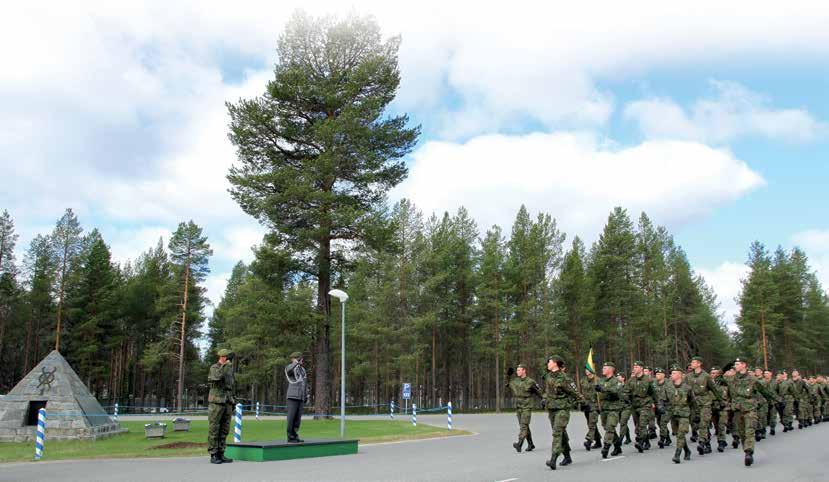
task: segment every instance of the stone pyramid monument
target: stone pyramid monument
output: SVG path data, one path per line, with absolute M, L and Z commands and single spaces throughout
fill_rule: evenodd
M 0 399 L 0 441 L 13 441 L 18 442 L 35 441 L 38 409 L 43 408 L 47 411 L 46 438 L 54 440 L 69 439 L 94 439 L 114 435 L 123 431 L 118 423 L 110 417 L 96 399 L 92 396 L 78 376 L 61 354 L 55 350 L 48 355 L 11 390 L 6 397 Z

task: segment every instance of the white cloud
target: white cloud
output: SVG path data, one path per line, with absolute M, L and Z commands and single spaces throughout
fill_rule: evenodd
M 714 149 L 694 142 L 668 141 L 647 142 L 634 147 L 619 149 L 603 147 L 593 135 L 580 133 L 537 133 L 521 136 L 496 135 L 477 137 L 465 143 L 428 142 L 413 154 L 414 162 L 408 179 L 395 190 L 394 197 L 410 197 L 425 213 L 452 211 L 463 204 L 477 218 L 482 229 L 497 224 L 509 228 L 522 202 L 532 211 L 544 211 L 553 214 L 567 232 L 593 237 L 601 228 L 613 206 L 626 206 L 634 217 L 644 209 L 657 223 L 674 227 L 706 214 L 719 205 L 736 199 L 747 192 L 764 184 L 762 177 L 727 151 Z
M 716 93 L 713 98 L 697 100 L 687 112 L 672 100 L 663 98 L 654 98 L 632 102 L 626 105 L 624 112 L 625 118 L 637 122 L 640 129 L 647 138 L 696 140 L 704 142 L 721 143 L 740 137 L 755 136 L 790 142 L 809 142 L 829 134 L 829 126 L 817 120 L 805 109 L 773 109 L 770 100 L 734 82 L 710 81 Z
M 815 270 L 824 290 L 829 290 L 829 229 L 814 229 L 800 232 L 793 235 L 791 239 L 793 244 L 803 249 L 809 259 L 809 263 L 813 270 Z
M 702 276 L 717 296 L 717 299 L 720 305 L 720 312 L 723 318 L 730 330 L 736 330 L 735 318 L 739 313 L 739 306 L 737 300 L 742 287 L 741 281 L 747 277 L 749 269 L 745 264 L 730 262 L 724 262 L 712 269 L 701 268 L 697 268 L 696 272 Z

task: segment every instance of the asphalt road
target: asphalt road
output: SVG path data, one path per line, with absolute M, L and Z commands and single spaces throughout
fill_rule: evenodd
M 552 472 L 543 464 L 549 457 L 551 431 L 546 417 L 538 411 L 533 417 L 532 428 L 538 449 L 531 453 L 517 453 L 511 448 L 517 429 L 514 415 L 454 415 L 454 426 L 477 433 L 470 436 L 361 446 L 357 455 L 261 463 L 243 462 L 217 466 L 209 464 L 207 456 L 195 458 L 70 461 L 0 464 L 0 481 L 182 481 L 264 481 L 268 480 L 315 481 L 568 481 L 596 480 L 604 482 L 647 481 L 829 481 L 829 423 L 768 438 L 757 444 L 754 467 L 743 467 L 743 451 L 729 448 L 722 454 L 716 452 L 702 457 L 694 450 L 691 461 L 676 465 L 671 462 L 674 448 L 652 449 L 640 455 L 631 445 L 625 445 L 623 456 L 602 460 L 598 450 L 587 452 L 581 444 L 586 428 L 584 416 L 574 411 L 568 430 L 572 438 L 574 464 Z M 445 424 L 445 416 L 419 416 L 417 421 L 441 426 Z

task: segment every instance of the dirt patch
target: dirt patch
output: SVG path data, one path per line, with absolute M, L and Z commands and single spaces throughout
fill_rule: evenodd
M 173 449 L 196 448 L 206 448 L 208 444 L 207 443 L 189 442 L 174 442 L 155 446 L 150 448 L 151 450 L 162 449 Z

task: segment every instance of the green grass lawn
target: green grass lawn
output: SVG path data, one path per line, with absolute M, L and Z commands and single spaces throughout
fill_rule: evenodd
M 43 460 L 98 458 L 170 457 L 180 456 L 206 455 L 207 420 L 193 420 L 189 432 L 172 432 L 172 423 L 168 422 L 167 433 L 164 439 L 147 440 L 144 435 L 144 421 L 126 421 L 122 420 L 120 424 L 130 432 L 110 438 L 91 441 L 45 441 Z M 362 443 L 403 440 L 469 434 L 458 429 L 448 432 L 445 428 L 421 424 L 415 427 L 408 421 L 370 420 L 347 420 L 346 425 L 346 438 L 357 439 Z M 260 420 L 246 419 L 243 426 L 243 441 L 283 440 L 286 436 L 285 420 Z M 320 438 L 339 438 L 339 420 L 303 420 L 299 434 L 305 439 Z M 31 461 L 34 455 L 34 443 L 0 443 L 0 462 Z M 228 441 L 233 442 L 232 423 Z

